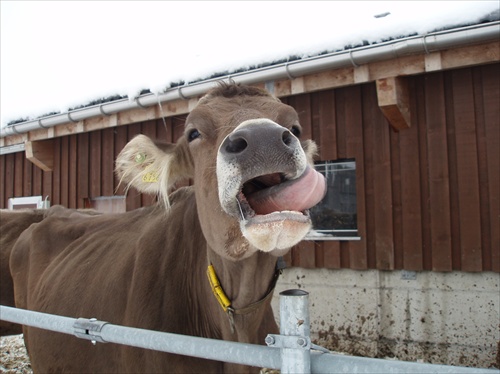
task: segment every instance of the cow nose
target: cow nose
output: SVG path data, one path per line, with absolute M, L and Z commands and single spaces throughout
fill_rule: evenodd
M 220 149 L 222 153 L 228 156 L 235 156 L 242 155 L 247 152 L 254 152 L 257 150 L 263 150 L 268 149 L 271 153 L 283 151 L 287 152 L 293 152 L 298 143 L 294 135 L 287 129 L 275 123 L 271 122 L 262 123 L 257 122 L 246 124 L 240 128 L 238 128 L 232 133 L 226 137 Z
M 287 146 L 291 146 L 295 138 L 294 137 L 289 130 L 285 130 L 282 134 L 282 138 L 283 144 L 285 144 Z
M 236 136 L 232 133 L 226 140 L 225 144 L 223 148 L 226 152 L 232 154 L 236 154 L 241 153 L 247 148 L 248 144 L 244 137 L 240 136 L 243 134 L 237 134 Z

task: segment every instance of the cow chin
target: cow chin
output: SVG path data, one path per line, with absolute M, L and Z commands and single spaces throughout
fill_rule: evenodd
M 253 247 L 263 252 L 266 252 L 278 256 L 282 256 L 293 246 L 302 240 L 311 228 L 311 222 L 309 217 L 300 212 L 284 211 L 286 212 L 277 212 L 265 215 L 258 215 L 252 218 L 240 221 L 240 227 L 243 235 Z

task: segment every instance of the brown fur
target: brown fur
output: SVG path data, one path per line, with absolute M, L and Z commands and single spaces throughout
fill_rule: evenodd
M 32 210 L 25 209 L 16 211 L 0 210 L 0 223 L 1 227 L 0 244 L 0 273 L 1 277 L 0 288 L 0 305 L 9 306 L 15 306 L 14 289 L 12 278 L 10 271 L 9 264 L 12 248 L 23 231 L 24 231 L 32 225 L 41 221 L 46 217 L 49 212 L 44 210 Z M 19 334 L 23 331 L 21 325 L 11 323 L 4 321 L 0 321 L 0 336 Z M 86 210 L 76 214 L 96 215 L 97 212 L 90 210 Z M 50 212 L 61 212 L 63 207 L 55 207 Z
M 162 204 L 121 214 L 92 216 L 53 206 L 37 224 L 23 224 L 10 234 L 10 244 L 18 235 L 10 256 L 10 267 L 14 282 L 16 307 L 72 317 L 94 318 L 116 324 L 168 332 L 259 344 L 263 344 L 266 334 L 278 332 L 269 300 L 250 314 L 235 316 L 235 332 L 231 332 L 229 320 L 214 297 L 206 276 L 207 264 L 213 264 L 224 290 L 236 308 L 243 308 L 263 298 L 273 277 L 277 256 L 287 251 L 264 253 L 252 247 L 240 232 L 238 220 L 222 211 L 217 194 L 215 163 L 219 143 L 242 121 L 257 118 L 267 118 L 289 129 L 298 125 L 297 113 L 264 91 L 253 88 L 227 85 L 215 89 L 205 97 L 187 118 L 185 136 L 174 146 L 158 146 L 142 135 L 127 145 L 118 158 L 117 171 L 122 180 L 143 191 L 154 192 L 165 197 L 177 178 L 189 176 L 194 179 L 194 186 L 183 188 L 170 195 L 167 208 Z M 145 372 L 149 373 L 180 372 L 218 373 L 257 372 L 259 369 L 174 355 L 113 344 L 93 344 L 71 336 L 25 327 L 25 340 L 35 372 L 79 372 L 108 373 Z M 310 161 L 315 148 L 314 143 L 306 141 L 303 146 Z M 194 127 L 201 133 L 200 138 L 188 143 L 187 138 Z
M 2 233 L 0 236 L 0 272 L 1 276 L 0 289 L 0 305 L 11 306 L 15 306 L 14 295 L 14 291 L 12 279 L 10 275 L 9 262 L 12 248 L 21 233 L 32 224 L 39 222 L 43 219 L 44 213 L 42 210 L 26 210 L 18 211 L 14 213 L 2 210 L 0 212 L 0 221 Z M 16 334 L 19 334 L 23 331 L 20 325 L 4 321 L 0 321 L 0 336 Z

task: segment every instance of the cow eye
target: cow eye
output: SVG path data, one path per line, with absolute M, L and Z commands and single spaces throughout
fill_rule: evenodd
M 291 130 L 289 131 L 293 132 L 291 133 L 297 137 L 297 138 L 300 137 L 301 133 L 301 129 L 297 126 L 292 126 Z
M 188 134 L 188 142 L 190 142 L 200 137 L 201 136 L 200 132 L 196 129 L 192 129 Z

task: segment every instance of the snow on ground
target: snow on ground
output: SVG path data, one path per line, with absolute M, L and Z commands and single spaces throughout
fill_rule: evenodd
M 1 48 L 1 126 L 20 118 L 35 118 L 51 112 L 64 112 L 71 108 L 98 99 L 115 95 L 134 97 L 143 89 L 160 92 L 169 87 L 171 83 L 186 82 L 208 77 L 216 73 L 229 72 L 296 56 L 303 57 L 363 44 L 456 26 L 477 23 L 486 15 L 500 8 L 498 0 L 484 1 L 227 1 L 100 1 L 96 2 L 80 1 L 11 1 L 2 0 L 0 4 Z

